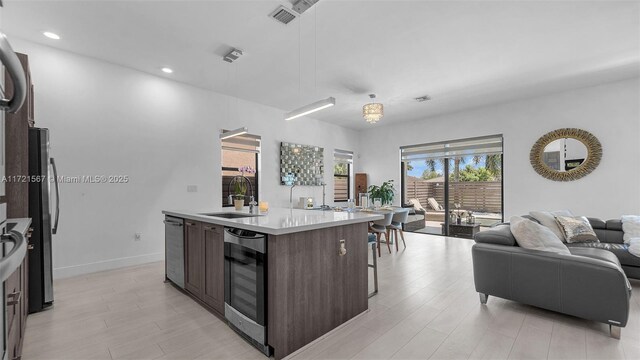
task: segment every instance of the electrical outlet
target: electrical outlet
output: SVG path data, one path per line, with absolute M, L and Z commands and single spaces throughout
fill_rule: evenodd
M 188 185 L 187 188 L 187 192 L 197 192 L 197 185 Z
M 142 233 L 135 233 L 134 238 L 135 241 L 141 241 L 142 239 Z

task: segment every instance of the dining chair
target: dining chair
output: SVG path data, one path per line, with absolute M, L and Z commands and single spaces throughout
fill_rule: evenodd
M 391 249 L 389 241 L 389 235 L 390 231 L 386 228 L 392 223 L 394 212 L 389 211 L 381 214 L 385 217 L 383 219 L 371 222 L 369 228 L 369 232 L 375 234 L 377 239 L 378 256 L 381 256 L 381 248 L 380 250 L 381 242 L 381 238 L 383 234 L 385 237 L 385 241 L 388 247 L 389 253 L 391 253 Z
M 407 222 L 409 213 L 409 209 L 397 210 L 393 215 L 391 224 L 387 226 L 388 234 L 393 231 L 393 238 L 395 242 L 397 252 L 399 250 L 398 239 L 398 232 L 399 232 L 403 242 L 404 247 L 406 248 L 406 243 L 404 238 L 403 229 L 403 224 Z

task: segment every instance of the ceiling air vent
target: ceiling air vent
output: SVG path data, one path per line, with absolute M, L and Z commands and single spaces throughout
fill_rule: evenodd
M 296 19 L 297 15 L 288 9 L 283 6 L 279 6 L 277 9 L 270 14 L 270 17 L 277 21 L 286 25 L 288 24 L 292 21 Z

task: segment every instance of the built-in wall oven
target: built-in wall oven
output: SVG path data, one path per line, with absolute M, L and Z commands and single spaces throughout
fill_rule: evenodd
M 262 352 L 269 357 L 272 351 L 267 343 L 267 235 L 241 229 L 225 228 L 224 234 L 225 274 L 225 317 L 228 321 L 229 325 Z

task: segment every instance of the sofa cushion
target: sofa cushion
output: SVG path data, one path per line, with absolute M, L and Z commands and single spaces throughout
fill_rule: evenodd
M 572 246 L 573 244 L 569 244 L 568 247 L 572 255 L 583 256 L 610 262 L 621 268 L 621 264 L 617 256 L 613 252 L 598 248 L 592 247 L 576 246 Z
M 584 242 L 599 242 L 599 241 L 590 223 L 586 217 L 582 216 L 578 216 L 574 217 L 570 216 L 556 216 L 556 220 L 561 229 L 564 231 L 566 241 L 569 243 Z
M 614 254 L 618 259 L 621 265 L 630 266 L 636 266 L 640 267 L 640 257 L 637 257 L 628 252 L 628 247 L 626 244 L 606 243 L 601 242 L 599 243 L 577 243 L 567 244 L 567 245 L 572 253 L 574 248 L 589 248 L 600 249 L 609 251 Z
M 510 229 L 517 242 L 520 247 L 527 249 L 543 251 L 561 254 L 570 255 L 570 251 L 568 249 L 556 235 L 547 227 L 522 217 L 514 216 L 510 220 Z
M 594 218 L 588 217 L 588 220 L 594 230 L 597 229 L 606 229 L 606 222 L 598 218 Z
M 474 237 L 475 243 L 482 243 L 500 245 L 511 246 L 515 246 L 516 242 L 515 238 L 511 232 L 509 224 L 501 224 L 484 231 L 478 232 Z
M 587 257 L 600 260 L 606 261 L 615 264 L 619 269 L 623 273 L 625 273 L 617 256 L 613 252 L 591 247 L 569 247 L 572 255 Z M 631 295 L 632 287 L 627 277 L 625 275 L 626 284 L 629 295 Z M 583 244 L 596 244 L 594 243 L 580 243 Z
M 600 242 L 620 244 L 624 244 L 623 236 L 624 232 L 620 231 L 604 229 L 594 229 L 595 232 Z
M 558 238 L 564 242 L 566 241 L 564 232 L 561 227 L 557 223 L 555 217 L 558 216 L 574 216 L 569 210 L 559 210 L 557 211 L 532 211 L 528 214 L 537 220 L 541 224 L 545 226 L 551 230 Z
M 608 230 L 623 231 L 623 227 L 622 222 L 620 219 L 616 219 L 614 220 L 607 220 L 606 223 L 606 227 Z

